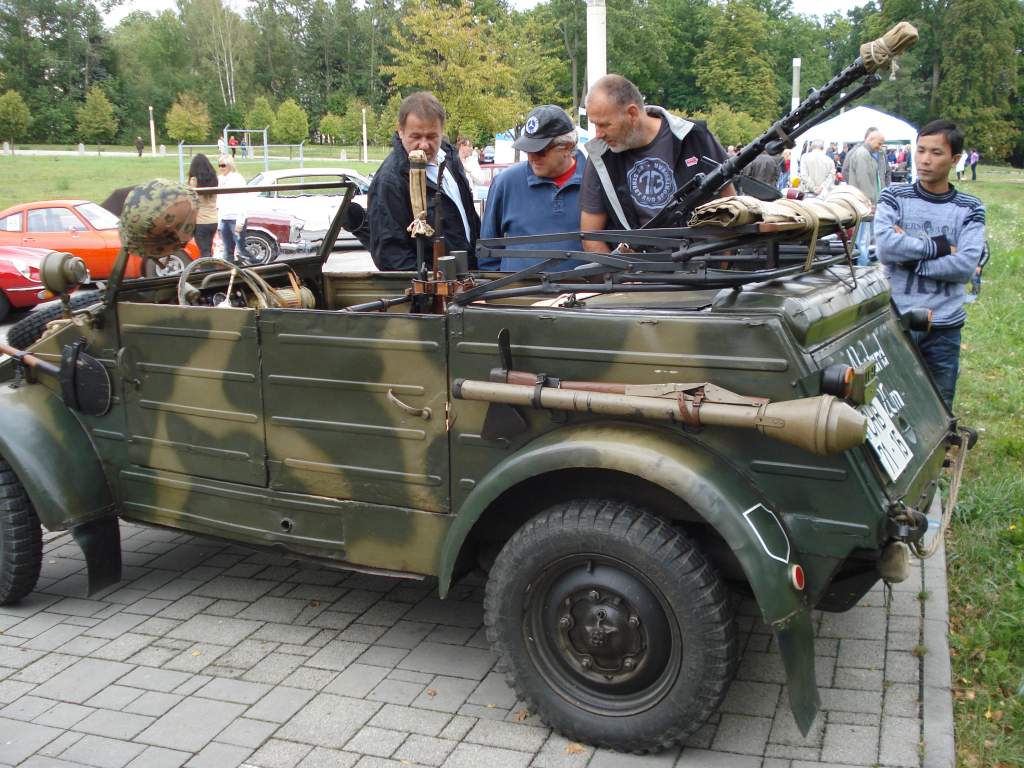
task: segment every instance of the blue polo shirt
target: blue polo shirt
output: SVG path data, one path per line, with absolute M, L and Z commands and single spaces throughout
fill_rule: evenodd
M 559 189 L 552 179 L 535 176 L 527 161 L 516 164 L 504 171 L 495 178 L 488 192 L 481 228 L 481 239 L 565 232 L 578 232 L 580 223 L 579 195 L 587 156 L 577 149 L 575 171 L 568 181 Z M 501 259 L 489 258 L 480 259 L 479 268 L 483 270 L 518 271 L 539 262 L 543 259 L 505 255 Z M 563 241 L 508 246 L 507 251 L 526 248 L 552 250 L 581 251 L 582 245 L 578 236 Z M 565 261 L 550 271 L 573 268 L 585 262 L 581 260 Z

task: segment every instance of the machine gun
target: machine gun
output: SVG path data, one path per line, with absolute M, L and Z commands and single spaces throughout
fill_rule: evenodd
M 785 148 L 795 147 L 795 138 L 831 116 L 850 103 L 864 95 L 882 81 L 877 71 L 889 64 L 895 70 L 895 60 L 918 40 L 917 29 L 907 22 L 900 22 L 879 38 L 861 46 L 859 57 L 822 87 L 814 90 L 794 109 L 776 122 L 764 133 L 746 145 L 739 154 L 719 164 L 708 158 L 702 158 L 703 166 L 714 170 L 699 172 L 675 193 L 673 197 L 642 229 L 685 227 L 694 209 L 713 198 L 763 151 L 776 156 Z M 842 95 L 846 88 L 862 78 L 861 84 L 850 92 Z M 831 103 L 827 103 L 837 95 L 841 97 Z

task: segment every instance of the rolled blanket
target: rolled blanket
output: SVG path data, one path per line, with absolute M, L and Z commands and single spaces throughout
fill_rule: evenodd
M 826 198 L 813 198 L 800 201 L 784 199 L 764 201 L 748 196 L 734 196 L 715 199 L 696 208 L 689 222 L 690 226 L 715 226 L 730 228 L 756 223 L 776 223 L 799 224 L 807 231 L 816 231 L 819 223 L 836 224 L 852 226 L 872 214 L 872 205 L 866 196 L 858 189 L 847 184 L 834 186 Z

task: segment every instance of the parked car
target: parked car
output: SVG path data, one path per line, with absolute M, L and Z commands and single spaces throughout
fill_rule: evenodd
M 489 164 L 494 162 L 495 152 L 495 147 L 492 145 L 488 145 L 483 148 L 480 159 L 480 162 L 484 164 Z
M 11 309 L 28 309 L 46 299 L 40 295 L 44 288 L 40 280 L 40 265 L 43 257 L 49 252 L 45 249 L 16 246 L 0 246 L 0 321 L 4 320 Z
M 245 244 L 249 257 L 247 263 L 251 265 L 259 265 L 272 262 L 283 253 L 296 253 L 305 250 L 304 220 L 288 214 L 256 214 L 248 217 L 246 221 Z
M 0 245 L 23 246 L 70 253 L 83 259 L 93 279 L 104 279 L 110 276 L 113 265 L 121 248 L 118 217 L 94 202 L 78 199 L 46 200 L 19 204 L 0 211 Z M 199 251 L 192 240 L 182 252 L 163 259 L 159 262 L 151 260 L 143 264 L 140 258 L 132 256 L 125 274 L 128 278 L 172 275 L 180 272 L 186 260 L 197 259 Z
M 307 240 L 318 240 L 328 229 L 340 205 L 343 195 L 341 189 L 325 189 L 321 190 L 288 190 L 248 194 L 244 206 L 246 219 L 252 216 L 289 216 L 302 222 L 302 236 Z M 352 181 L 357 185 L 359 192 L 352 200 L 365 208 L 367 204 L 366 196 L 370 182 L 366 176 L 354 170 L 343 168 L 314 168 L 273 170 L 258 174 L 249 181 L 249 186 L 283 185 L 325 181 Z M 343 229 L 339 234 L 338 241 L 357 243 L 356 238 Z M 277 246 L 284 246 L 278 237 Z

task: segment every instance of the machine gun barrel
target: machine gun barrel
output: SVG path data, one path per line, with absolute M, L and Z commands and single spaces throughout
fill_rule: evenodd
M 814 117 L 834 97 L 860 78 L 866 78 L 856 92 L 834 104 L 826 111 L 831 112 L 871 89 L 881 80 L 875 73 L 911 47 L 918 39 L 918 31 L 908 22 L 900 22 L 879 38 L 861 46 L 861 55 L 822 87 L 813 91 L 796 107 L 777 121 L 765 132 L 746 145 L 739 154 L 726 160 L 710 172 L 697 174 L 690 183 L 680 188 L 666 206 L 647 223 L 644 228 L 684 226 L 693 210 L 699 205 L 711 199 L 758 156 L 768 148 L 779 149 L 783 146 L 794 146 L 793 139 L 809 129 L 818 122 Z
M 23 351 L 10 346 L 0 341 L 0 353 L 8 355 L 19 362 L 27 366 L 52 376 L 59 376 L 60 372 L 59 367 L 45 361 L 28 352 Z

